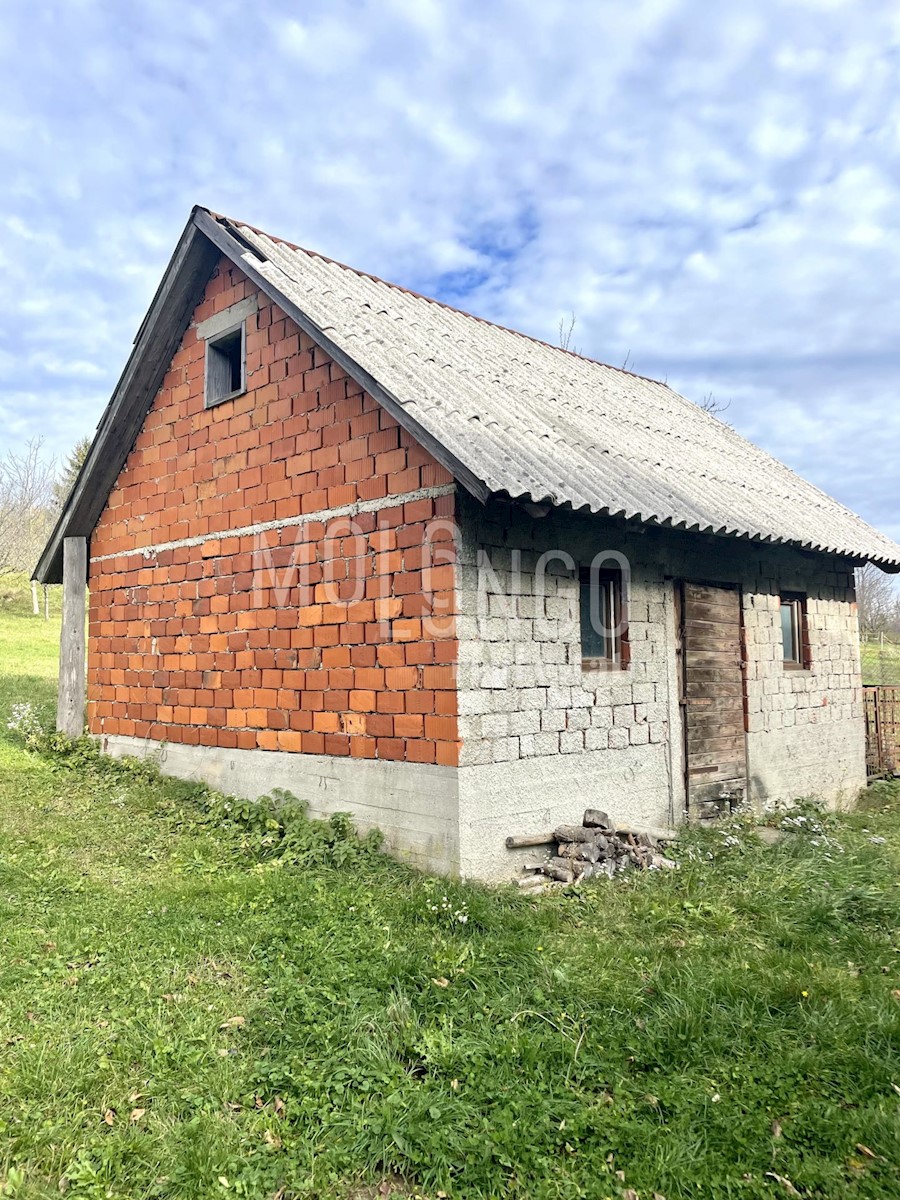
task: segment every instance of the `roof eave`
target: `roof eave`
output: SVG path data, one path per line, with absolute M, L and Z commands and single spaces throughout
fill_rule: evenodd
M 796 539 L 723 527 L 704 527 L 671 517 L 660 517 L 585 503 L 577 506 L 570 501 L 561 501 L 550 493 L 523 492 L 513 496 L 506 490 L 491 492 L 490 498 L 521 505 L 544 505 L 561 512 L 579 513 L 622 521 L 633 527 L 668 529 L 678 532 L 715 539 L 743 540 L 752 543 L 786 547 L 808 555 L 842 559 L 855 567 L 871 563 L 887 574 L 900 574 L 900 559 L 889 559 L 855 550 L 813 544 Z

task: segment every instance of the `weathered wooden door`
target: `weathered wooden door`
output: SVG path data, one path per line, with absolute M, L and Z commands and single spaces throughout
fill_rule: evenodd
M 684 738 L 687 807 L 693 817 L 713 816 L 719 808 L 727 811 L 742 800 L 746 794 L 747 768 L 741 630 L 741 599 L 739 589 L 686 582 L 677 587 L 679 603 L 679 650 Z

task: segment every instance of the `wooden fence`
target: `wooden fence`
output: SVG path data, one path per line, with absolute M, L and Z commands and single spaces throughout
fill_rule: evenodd
M 866 725 L 866 740 L 867 770 L 870 777 L 900 771 L 900 687 L 890 686 L 867 686 L 863 688 Z

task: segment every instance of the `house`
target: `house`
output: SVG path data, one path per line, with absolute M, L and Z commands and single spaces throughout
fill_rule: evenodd
M 350 811 L 361 826 L 380 826 L 390 847 L 426 869 L 485 878 L 507 877 L 519 862 L 504 839 L 577 819 L 587 804 L 654 827 L 746 801 L 778 801 L 813 794 L 832 804 L 854 795 L 866 776 L 853 569 L 865 561 L 900 570 L 900 547 L 669 387 L 503 329 L 198 207 L 192 212 L 35 577 L 67 585 L 59 723 L 74 733 L 82 728 L 84 580 L 88 581 L 87 726 L 110 754 L 155 754 L 164 770 L 250 797 L 280 786 L 307 800 L 313 812 Z

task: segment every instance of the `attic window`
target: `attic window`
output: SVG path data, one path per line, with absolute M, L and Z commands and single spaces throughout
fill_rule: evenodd
M 206 341 L 206 406 L 210 407 L 235 397 L 245 391 L 245 322 Z

